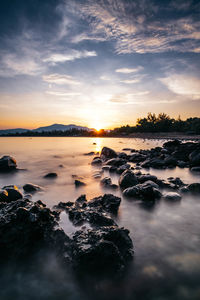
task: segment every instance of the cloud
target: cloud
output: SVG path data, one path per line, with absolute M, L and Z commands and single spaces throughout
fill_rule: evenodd
M 106 38 L 105 37 L 90 35 L 86 33 L 81 33 L 83 34 L 79 34 L 73 37 L 72 36 L 71 42 L 74 43 L 78 43 L 84 41 L 90 41 L 99 42 L 106 41 Z
M 71 85 L 76 85 L 80 84 L 80 82 L 76 80 L 71 76 L 70 75 L 66 75 L 56 74 L 57 73 L 53 74 L 45 75 L 41 78 L 43 78 L 43 81 L 50 83 L 53 83 L 59 85 L 66 85 L 64 84 Z
M 66 92 L 52 91 L 46 91 L 47 94 L 60 97 L 65 97 L 80 96 L 81 94 L 82 93 L 70 92 Z
M 140 79 L 129 79 L 125 80 L 121 80 L 120 82 L 122 83 L 129 84 L 134 84 L 140 82 Z
M 136 68 L 124 68 L 116 69 L 115 72 L 119 73 L 130 74 L 128 73 L 133 73 L 143 70 L 143 68 L 144 67 L 140 66 Z
M 72 50 L 67 53 L 55 53 L 51 54 L 47 57 L 42 60 L 45 62 L 49 62 L 53 64 L 62 63 L 62 62 L 71 61 L 75 61 L 73 60 L 84 58 L 97 56 L 97 53 L 94 51 L 86 51 L 88 50 L 80 51 L 76 50 Z
M 192 96 L 193 101 L 194 100 L 196 99 L 200 99 L 200 79 L 192 76 L 187 75 L 173 74 L 169 76 L 164 78 L 160 78 L 159 80 L 171 91 L 176 94 L 186 96 Z
M 106 75 L 102 75 L 101 77 L 100 75 L 100 79 L 106 81 L 110 81 L 112 79 Z
M 120 94 L 112 96 L 109 100 L 110 102 L 124 104 L 142 104 L 144 100 L 142 97 L 147 95 L 151 92 L 147 91 L 137 91 L 139 92 L 128 93 Z
M 28 75 L 33 76 L 38 74 L 41 72 L 42 68 L 34 59 L 35 58 L 23 57 L 17 57 L 17 55 L 11 54 L 7 54 L 2 57 L 2 67 L 0 72 L 0 76 L 5 76 L 12 77 L 16 75 Z

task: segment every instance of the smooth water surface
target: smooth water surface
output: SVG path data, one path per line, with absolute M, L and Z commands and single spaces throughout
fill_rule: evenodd
M 116 222 L 121 226 L 128 228 L 134 244 L 135 253 L 133 262 L 124 277 L 117 280 L 111 279 L 101 279 L 99 282 L 92 278 L 84 278 L 80 281 L 74 280 L 73 275 L 66 272 L 66 267 L 59 265 L 53 257 L 40 258 L 34 272 L 23 270 L 13 270 L 12 265 L 6 269 L 1 282 L 4 286 L 0 293 L 0 299 L 12 299 L 15 294 L 15 299 L 123 299 L 146 299 L 155 300 L 178 299 L 200 299 L 200 287 L 199 283 L 200 271 L 200 198 L 185 194 L 180 202 L 171 203 L 161 200 L 152 206 L 146 206 L 140 201 L 122 200 Z M 123 148 L 147 149 L 162 145 L 164 140 L 151 140 L 120 138 L 90 138 L 38 137 L 30 138 L 12 137 L 10 138 L 0 138 L 0 155 L 11 155 L 16 158 L 19 168 L 24 170 L 11 174 L 0 174 L 0 186 L 15 184 L 23 191 L 22 186 L 30 182 L 42 186 L 44 190 L 33 195 L 32 201 L 40 199 L 50 207 L 61 201 L 73 201 L 82 194 L 86 194 L 88 200 L 96 196 L 106 193 L 112 193 L 122 197 L 120 190 L 103 190 L 99 183 L 100 179 L 94 176 L 101 168 L 91 166 L 92 156 L 87 156 L 83 154 L 93 151 L 97 154 L 104 145 L 121 152 Z M 200 182 L 200 174 L 193 174 L 187 169 L 176 168 L 165 170 L 142 170 L 142 172 L 154 174 L 161 179 L 165 179 L 171 176 L 181 178 L 185 183 Z M 66 214 L 62 212 L 60 224 L 68 235 L 75 230 L 69 221 Z M 86 186 L 77 189 L 74 185 L 75 176 L 86 183 Z M 46 179 L 42 177 L 49 172 L 56 172 L 59 176 L 55 179 Z M 111 175 L 113 183 L 118 183 L 118 175 Z M 105 171 L 101 178 L 110 175 Z

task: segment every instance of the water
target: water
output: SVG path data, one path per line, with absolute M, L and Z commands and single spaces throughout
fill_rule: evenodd
M 123 199 L 116 220 L 118 224 L 130 229 L 130 235 L 133 240 L 135 253 L 133 262 L 123 279 L 101 278 L 101 280 L 85 277 L 78 281 L 68 271 L 66 266 L 62 266 L 52 255 L 39 256 L 33 268 L 26 267 L 19 270 L 7 263 L 1 279 L 0 299 L 56 299 L 122 299 L 145 299 L 156 300 L 179 299 L 183 300 L 190 299 L 200 299 L 200 287 L 199 283 L 200 271 L 200 204 L 199 197 L 185 195 L 180 202 L 172 203 L 161 200 L 153 206 L 144 206 L 142 202 Z M 0 156 L 8 154 L 14 156 L 18 163 L 18 167 L 25 170 L 10 175 L 0 174 L 0 186 L 15 184 L 21 189 L 24 184 L 30 182 L 42 186 L 44 190 L 33 195 L 33 201 L 40 199 L 50 207 L 61 201 L 73 201 L 82 194 L 86 194 L 88 200 L 109 191 L 122 197 L 120 190 L 115 191 L 103 190 L 99 183 L 100 179 L 92 176 L 99 171 L 99 167 L 93 167 L 90 163 L 93 157 L 83 155 L 91 151 L 99 152 L 104 145 L 120 151 L 124 148 L 146 149 L 162 145 L 163 140 L 152 140 L 117 138 L 61 138 L 57 137 L 17 138 L 0 138 Z M 166 170 L 150 170 L 150 174 L 154 174 L 161 179 L 165 179 L 171 176 L 181 178 L 185 183 L 200 182 L 200 175 L 191 173 L 188 169 L 175 168 Z M 61 216 L 60 224 L 68 235 L 72 233 L 74 229 L 64 212 Z M 75 189 L 73 174 L 86 183 L 86 186 Z M 49 172 L 56 172 L 59 176 L 55 179 L 46 179 L 42 177 Z M 112 175 L 113 184 L 118 182 L 118 175 Z M 109 174 L 105 172 L 102 177 Z

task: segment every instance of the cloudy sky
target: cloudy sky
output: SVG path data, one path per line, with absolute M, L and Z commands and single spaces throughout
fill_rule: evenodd
M 189 117 L 200 116 L 200 0 L 182 0 L 69 0 L 2 0 L 0 12 L 0 109 L 1 113 L 0 128 L 13 128 L 17 127 L 34 128 L 55 123 L 85 125 L 91 127 L 113 128 L 120 125 L 135 124 L 138 117 L 143 117 L 149 112 L 164 112 L 175 118 L 181 115 L 182 119 Z

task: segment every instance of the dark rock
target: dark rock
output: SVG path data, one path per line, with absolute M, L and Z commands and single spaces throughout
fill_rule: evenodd
M 169 192 L 163 195 L 164 199 L 172 201 L 178 201 L 182 199 L 180 198 L 182 198 L 180 194 L 176 192 Z
M 123 228 L 119 228 L 115 226 L 110 227 L 103 227 L 98 230 L 79 231 L 74 234 L 73 238 L 74 242 L 73 259 L 75 266 L 84 270 L 91 271 L 96 271 L 104 273 L 108 271 L 121 270 L 133 256 L 133 245 L 131 240 L 129 236 L 129 231 Z
M 18 260 L 19 258 L 23 260 L 28 257 L 35 254 L 39 250 L 43 248 L 53 249 L 64 257 L 64 253 L 66 250 L 66 243 L 69 243 L 70 239 L 66 235 L 59 227 L 58 223 L 55 220 L 54 214 L 48 209 L 36 202 L 32 202 L 26 199 L 20 199 L 17 201 L 13 201 L 4 205 L 4 206 L 0 208 L 0 260 L 9 259 L 14 259 Z M 54 229 L 56 225 L 57 229 Z
M 95 154 L 95 152 L 91 151 L 92 152 L 84 153 L 85 156 L 91 156 Z
M 110 159 L 106 161 L 106 165 L 111 165 L 112 166 L 119 167 L 125 164 L 126 164 L 126 160 L 125 160 L 121 158 L 112 158 L 114 159 Z
M 101 155 L 100 155 L 102 159 L 106 160 L 107 159 L 115 158 L 117 157 L 117 153 L 112 149 L 107 147 L 103 147 L 102 152 L 101 150 Z
M 9 156 L 4 156 L 0 158 L 0 171 L 12 171 L 16 169 L 17 168 L 17 164 L 15 159 L 13 157 Z
M 154 175 L 146 174 L 144 174 L 138 177 L 139 184 L 140 183 L 144 183 L 146 181 L 150 181 L 148 180 L 155 182 L 157 182 L 157 177 Z
M 28 183 L 24 185 L 23 188 L 25 192 L 33 193 L 39 191 L 43 189 L 39 186 L 31 183 Z
M 181 143 L 179 140 L 175 139 L 176 140 L 169 141 L 164 143 L 163 146 L 165 148 L 174 148 L 180 145 Z
M 119 154 L 118 152 L 118 157 L 122 159 L 127 160 L 128 159 L 128 155 L 124 152 L 120 152 Z
M 132 154 L 129 158 L 129 161 L 132 162 L 141 162 L 145 161 L 147 157 L 145 157 L 147 156 L 140 153 L 136 153 Z
M 111 178 L 107 177 L 103 178 L 100 182 L 100 183 L 103 187 L 107 187 L 111 185 L 112 183 L 112 182 Z
M 185 168 L 187 165 L 187 163 L 183 161 L 179 161 L 181 160 L 177 161 L 177 166 L 181 168 Z
M 130 169 L 131 165 L 130 167 L 130 164 L 125 164 L 117 168 L 116 172 L 117 174 L 121 174 L 126 170 Z
M 18 190 L 17 186 L 13 185 L 9 185 L 11 186 L 4 186 L 2 190 L 3 190 L 1 194 L 1 197 L 0 197 L 2 200 L 0 201 L 8 202 L 15 201 L 19 199 L 23 198 L 23 197 L 22 193 Z
M 100 157 L 94 157 L 94 159 L 93 159 L 91 164 L 94 165 L 101 165 L 102 163 L 102 161 Z
M 186 187 L 190 190 L 189 191 L 195 194 L 199 194 L 200 192 L 200 183 L 191 183 L 193 184 L 190 184 Z
M 178 177 L 175 178 L 171 177 L 172 178 L 168 178 L 169 182 L 174 184 L 177 188 L 178 187 L 184 186 L 184 184 L 182 180 Z
M 79 187 L 87 185 L 83 182 L 79 180 L 75 180 L 74 183 L 76 187 Z
M 167 156 L 164 160 L 164 164 L 167 166 L 176 166 L 177 164 L 177 159 L 172 156 Z
M 125 170 L 127 171 L 124 171 L 121 175 L 119 179 L 119 186 L 123 189 L 125 189 L 132 186 L 136 185 L 138 182 L 137 178 L 134 173 L 130 170 Z
M 113 213 L 117 212 L 117 211 L 119 207 L 121 202 L 121 198 L 115 196 L 111 194 L 104 194 L 104 196 L 100 196 L 95 198 L 88 202 L 88 205 L 91 207 L 101 207 L 105 210 L 112 213 L 113 211 Z
M 200 172 L 200 167 L 192 167 L 191 170 L 193 172 Z
M 155 200 L 161 198 L 162 195 L 160 191 L 156 188 L 155 188 L 153 184 L 146 182 L 148 183 L 138 184 L 132 187 L 128 188 L 123 191 L 123 195 L 127 197 L 131 197 L 138 198 L 144 200 L 148 200 L 150 201 Z
M 57 177 L 58 175 L 56 174 L 58 173 L 52 172 L 47 174 L 43 177 L 49 179 L 53 179 Z
M 200 148 L 195 150 L 189 155 L 190 164 L 193 166 L 200 166 Z

